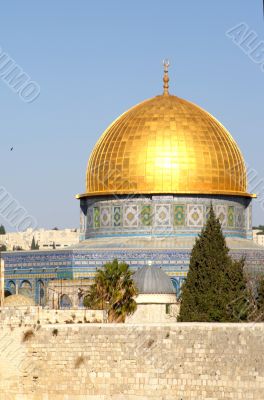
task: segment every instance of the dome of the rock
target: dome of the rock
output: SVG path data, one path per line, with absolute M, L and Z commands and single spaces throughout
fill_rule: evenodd
M 236 142 L 222 124 L 206 111 L 192 103 L 170 94 L 168 86 L 168 62 L 164 62 L 163 94 L 142 102 L 125 112 L 108 127 L 96 144 L 88 162 L 86 174 L 86 187 L 83 194 L 77 196 L 80 201 L 80 243 L 47 251 L 24 251 L 2 252 L 6 273 L 5 290 L 12 294 L 16 288 L 20 294 L 30 294 L 38 305 L 60 306 L 66 295 L 70 298 L 67 304 L 82 306 L 82 291 L 86 292 L 89 279 L 93 279 L 101 266 L 116 259 L 129 265 L 139 290 L 136 302 L 140 305 L 163 305 L 174 304 L 188 273 L 191 253 L 197 237 L 207 222 L 211 207 L 219 220 L 233 259 L 245 258 L 245 271 L 255 277 L 264 272 L 264 248 L 252 241 L 252 196 L 247 191 L 246 169 L 243 157 Z M 32 300 L 10 296 L 5 303 L 23 304 Z M 73 296 L 73 287 L 79 288 Z

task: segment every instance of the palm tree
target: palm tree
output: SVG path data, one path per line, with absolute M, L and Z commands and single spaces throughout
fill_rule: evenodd
M 127 316 L 135 312 L 137 305 L 134 298 L 137 294 L 137 290 L 132 279 L 132 273 L 126 263 L 119 263 L 116 258 L 113 262 L 107 263 L 100 269 L 97 271 L 94 284 L 90 288 L 88 293 L 84 299 L 84 306 L 88 308 L 106 309 L 108 313 L 108 322 L 124 322 L 126 317 Z

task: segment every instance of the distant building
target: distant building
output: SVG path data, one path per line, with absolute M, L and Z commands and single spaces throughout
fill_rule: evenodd
M 16 250 L 17 249 L 30 250 L 33 237 L 35 238 L 35 243 L 39 244 L 39 250 L 62 249 L 75 244 L 79 242 L 79 230 L 75 229 L 67 229 L 59 230 L 55 229 L 49 230 L 42 229 L 36 230 L 30 228 L 23 232 L 10 232 L 0 236 L 0 245 L 5 245 L 8 251 Z
M 261 230 L 257 229 L 253 229 L 253 241 L 259 245 L 264 246 L 264 232 Z

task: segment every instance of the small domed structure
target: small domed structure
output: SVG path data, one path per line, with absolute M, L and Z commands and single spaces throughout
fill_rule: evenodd
M 148 265 L 138 269 L 133 276 L 134 283 L 138 290 L 138 295 L 135 300 L 137 304 L 137 311 L 125 321 L 128 323 L 165 323 L 171 321 L 175 322 L 179 311 L 179 304 L 177 303 L 176 292 L 171 280 L 169 277 L 161 268 Z
M 21 295 L 22 294 L 13 294 L 15 295 L 11 295 L 5 298 L 4 302 L 4 306 L 7 307 L 18 307 L 35 306 L 35 303 L 33 299 L 29 297 Z
M 177 302 L 176 291 L 169 276 L 164 272 L 161 268 L 148 265 L 138 269 L 133 276 L 133 279 L 138 290 L 138 295 L 135 301 L 139 304 L 173 304 Z
M 133 279 L 137 287 L 139 294 L 171 294 L 175 295 L 176 291 L 173 285 L 171 280 L 165 272 L 160 268 L 150 266 L 146 266 L 138 269 L 134 275 Z

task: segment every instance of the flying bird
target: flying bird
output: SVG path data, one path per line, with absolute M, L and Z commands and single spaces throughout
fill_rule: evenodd
M 13 147 L 12 148 L 11 146 L 10 151 L 13 151 Z

